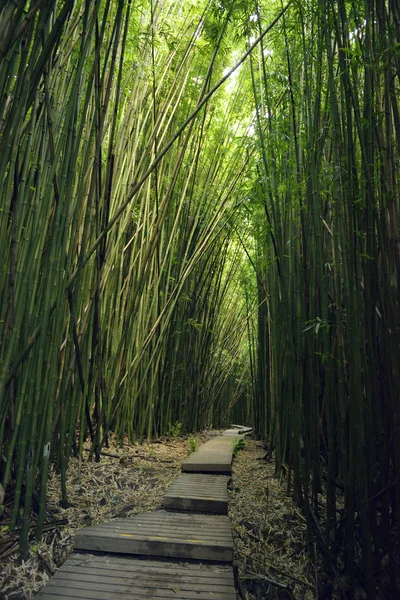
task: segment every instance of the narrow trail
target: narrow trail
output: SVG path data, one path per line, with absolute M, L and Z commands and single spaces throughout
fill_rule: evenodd
M 227 516 L 228 508 L 228 497 L 227 490 L 235 442 L 250 432 L 250 428 L 238 427 L 228 430 L 204 444 L 182 463 L 182 474 L 170 487 L 165 495 L 162 509 L 81 529 L 75 537 L 74 552 L 36 597 L 41 600 L 108 600 L 115 597 L 136 600 L 145 598 L 164 599 L 173 598 L 177 600 L 205 599 L 235 600 L 238 596 L 235 588 L 232 565 L 233 551 L 233 540 L 230 522 Z

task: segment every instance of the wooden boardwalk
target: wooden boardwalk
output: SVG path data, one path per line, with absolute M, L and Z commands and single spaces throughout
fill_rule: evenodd
M 206 515 L 169 512 L 159 510 L 91 527 L 86 527 L 78 531 L 75 540 L 74 549 L 81 550 L 111 552 L 135 555 L 188 559 L 209 560 L 224 562 L 231 562 L 233 552 L 233 543 L 230 524 L 226 516 L 218 515 Z
M 233 553 L 233 543 L 230 523 L 226 515 L 228 507 L 227 485 L 231 468 L 234 443 L 252 430 L 233 425 L 229 430 L 205 443 L 183 463 L 182 468 L 184 472 L 169 488 L 164 498 L 163 509 L 91 527 L 84 527 L 77 532 L 74 544 L 75 553 L 67 560 L 37 596 L 41 600 L 108 600 L 173 599 L 180 600 L 205 599 L 237 600 L 231 564 Z
M 186 564 L 157 560 L 142 560 L 135 557 L 123 557 L 116 555 L 95 555 L 73 553 L 61 567 L 38 596 L 41 600 L 69 600 L 78 599 L 101 600 L 119 600 L 166 599 L 185 600 L 189 599 L 208 600 L 214 599 L 233 600 L 236 596 L 232 569 L 230 566 L 202 564 Z
M 227 485 L 230 478 L 224 475 L 219 475 L 184 473 L 171 485 L 164 497 L 163 507 L 169 510 L 175 510 L 210 513 L 227 514 L 228 510 L 228 502 Z
M 243 438 L 246 433 L 240 433 L 241 429 L 231 429 L 225 431 L 223 435 L 215 437 L 204 444 L 200 446 L 199 450 L 191 454 L 182 464 L 182 470 L 186 472 L 231 474 L 232 459 L 234 443 Z

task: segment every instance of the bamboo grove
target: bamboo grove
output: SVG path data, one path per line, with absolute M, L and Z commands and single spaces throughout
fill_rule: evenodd
M 375 597 L 376 584 L 383 580 L 396 597 L 400 530 L 400 376 L 400 310 L 399 169 L 400 165 L 399 70 L 400 13 L 396 1 L 322 2 L 299 3 L 278 25 L 269 44 L 250 59 L 259 157 L 253 192 L 259 215 L 256 232 L 257 246 L 255 262 L 259 296 L 258 337 L 252 341 L 257 362 L 257 390 L 254 407 L 254 421 L 262 437 L 274 445 L 277 471 L 288 465 L 288 486 L 308 516 L 309 526 L 336 584 L 340 585 L 339 573 L 344 564 L 348 579 L 339 591 L 353 598 L 355 580 L 361 581 L 370 599 Z M 321 509 L 320 492 L 326 493 L 326 505 Z
M 235 108 L 220 96 L 224 113 L 216 123 L 212 111 L 219 113 L 218 102 L 197 109 L 221 71 L 219 51 L 230 14 L 212 6 L 164 2 L 139 8 L 127 1 L 6 3 L 0 14 L 1 64 L 1 177 L 2 187 L 1 242 L 1 397 L 0 434 L 3 451 L 2 487 L 14 496 L 11 526 L 22 525 L 21 546 L 27 545 L 32 497 L 39 507 L 37 536 L 43 528 L 49 460 L 56 462 L 61 473 L 62 503 L 68 503 L 65 475 L 69 456 L 82 454 L 83 442 L 89 435 L 96 460 L 111 431 L 123 442 L 125 435 L 137 440 L 165 433 L 177 422 L 184 431 L 225 424 L 230 405 L 246 391 L 246 356 L 240 343 L 246 325 L 236 326 L 244 316 L 237 273 L 241 254 L 231 242 L 230 229 L 240 197 L 240 175 L 246 162 L 245 147 L 237 144 L 227 147 L 228 123 Z
M 355 583 L 361 583 L 371 599 L 381 587 L 396 590 L 400 524 L 400 312 L 399 308 L 400 14 L 396 0 L 294 0 L 288 4 L 242 0 L 196 2 L 109 0 L 17 0 L 0 4 L 0 238 L 2 265 L 0 284 L 0 392 L 1 486 L 13 500 L 11 525 L 21 527 L 21 548 L 27 548 L 33 503 L 37 505 L 37 536 L 41 535 L 45 517 L 47 474 L 50 460 L 61 471 L 61 501 L 67 505 L 66 472 L 70 455 L 82 455 L 84 439 L 91 439 L 91 458 L 97 459 L 110 434 L 139 440 L 167 433 L 176 422 L 186 431 L 227 424 L 230 418 L 251 422 L 274 453 L 277 474 L 286 474 L 287 487 L 306 513 L 311 540 L 316 541 L 330 576 L 342 596 L 352 597 Z

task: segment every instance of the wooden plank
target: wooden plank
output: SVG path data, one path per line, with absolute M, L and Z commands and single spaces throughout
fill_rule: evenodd
M 176 600 L 209 600 L 213 598 L 219 600 L 233 600 L 238 597 L 225 594 L 212 595 L 208 592 L 204 593 L 205 594 L 196 592 L 190 595 L 183 593 L 176 593 L 172 591 L 161 591 L 161 595 L 156 595 L 151 591 L 142 588 L 139 592 L 131 591 L 127 594 L 118 592 L 110 596 L 108 592 L 104 593 L 97 591 L 88 591 L 63 589 L 49 590 L 47 593 L 40 596 L 41 600 L 120 600 L 142 600 L 146 599 L 155 600 L 171 599 Z
M 74 588 L 68 583 L 64 586 L 51 586 L 47 584 L 43 593 L 37 597 L 43 600 L 119 600 L 120 598 L 124 600 L 143 600 L 144 598 L 158 600 L 170 599 L 179 600 L 208 600 L 212 599 L 225 600 L 237 600 L 236 592 L 228 592 L 196 591 L 190 592 L 182 589 L 177 585 L 172 589 L 164 589 L 156 590 L 143 586 L 139 589 L 137 585 L 123 592 L 119 587 L 113 590 L 83 589 L 78 589 Z
M 166 509 L 204 512 L 208 513 L 227 514 L 228 510 L 228 502 L 227 485 L 229 477 L 222 475 L 211 475 L 184 473 L 174 482 L 167 491 L 164 497 L 163 505 Z
M 186 600 L 209 600 L 213 598 L 221 600 L 236 600 L 237 597 L 231 568 L 212 565 L 199 564 L 195 565 L 165 561 L 146 561 L 131 557 L 95 556 L 89 555 L 73 554 L 37 596 L 41 600 L 68 600 L 72 599 L 105 600 L 121 598 L 125 600 L 140 600 L 144 598 Z
M 223 600 L 236 600 L 237 596 L 230 593 L 228 594 L 223 593 L 215 594 L 208 592 L 194 592 L 190 593 L 186 592 L 181 592 L 178 587 L 176 591 L 170 590 L 159 590 L 157 593 L 152 590 L 147 590 L 143 587 L 138 591 L 133 589 L 126 593 L 118 591 L 114 592 L 104 592 L 96 590 L 85 590 L 65 588 L 46 589 L 46 593 L 40 596 L 41 600 L 120 600 L 142 600 L 146 599 L 155 600 L 165 600 L 169 599 L 178 600 L 208 600 L 212 599 Z
M 233 544 L 231 529 L 228 519 L 221 515 L 208 515 L 177 513 L 162 511 L 156 511 L 119 520 L 93 527 L 84 527 L 76 533 L 74 548 L 78 550 L 101 551 L 112 553 L 117 553 L 175 558 L 206 560 L 228 562 L 232 560 Z
M 210 440 L 201 446 L 198 451 L 193 453 L 182 463 L 182 472 L 212 473 L 231 474 L 231 468 L 234 439 L 240 439 L 235 430 L 235 435 L 218 436 Z
M 253 430 L 253 428 L 251 427 L 239 425 L 236 425 L 232 424 L 231 427 L 231 429 L 236 429 L 240 431 L 240 433 L 244 434 L 251 433 Z
M 134 538 L 134 536 L 121 537 L 115 536 L 100 536 L 88 533 L 88 534 L 77 539 L 75 548 L 93 551 L 164 557 L 171 558 L 180 558 L 192 560 L 210 560 L 222 562 L 230 562 L 232 559 L 232 549 L 225 544 L 221 543 L 209 543 L 196 539 L 190 539 L 186 542 L 163 539 L 158 541 L 155 538 L 143 539 Z
M 89 576 L 86 574 L 82 580 L 76 580 L 68 578 L 54 577 L 48 585 L 48 590 L 68 590 L 69 592 L 76 591 L 78 596 L 83 593 L 84 597 L 86 592 L 107 593 L 109 599 L 114 595 L 118 597 L 122 594 L 131 594 L 133 586 L 136 584 L 136 580 L 128 581 L 122 579 L 113 581 L 112 583 L 106 583 L 95 575 Z M 194 589 L 199 587 L 198 583 L 183 584 L 177 581 L 171 584 L 164 581 L 161 583 L 146 581 L 141 581 L 141 591 L 161 599 L 167 596 L 167 591 L 175 598 L 175 593 L 172 587 L 178 588 L 186 598 L 196 598 L 198 595 L 198 590 Z M 208 586 L 209 598 L 213 593 L 219 596 L 229 594 L 229 587 L 216 586 L 212 587 Z
M 185 575 L 192 577 L 199 577 L 216 578 L 222 580 L 231 581 L 232 577 L 232 573 L 231 569 L 228 565 L 222 564 L 218 565 L 195 562 L 188 563 L 174 562 L 144 558 L 140 558 L 122 555 L 110 555 L 92 554 L 86 553 L 73 553 L 63 565 L 62 569 L 67 569 L 75 572 L 89 568 L 100 569 L 105 572 L 117 573 L 122 572 L 126 574 L 132 573 L 134 577 L 138 572 L 145 573 L 160 572 L 160 565 L 168 565 L 168 576 Z
M 118 531 L 128 533 L 136 533 L 139 535 L 146 535 L 159 534 L 161 530 L 165 533 L 174 533 L 174 539 L 186 539 L 189 533 L 193 534 L 193 530 L 190 532 L 190 521 L 198 515 L 184 515 L 173 513 L 168 513 L 168 519 L 161 518 L 157 515 L 152 519 L 145 515 L 137 515 L 124 519 L 116 520 L 92 527 L 87 527 L 78 531 L 77 536 L 88 531 L 97 532 L 101 535 L 106 535 L 111 532 Z M 230 531 L 223 524 L 216 522 L 215 523 L 204 520 L 197 528 L 201 526 L 201 532 L 205 540 L 209 537 L 213 540 L 217 532 L 222 537 L 230 536 Z M 154 512 L 165 514 L 162 510 Z M 185 519 L 189 520 L 187 524 Z M 179 518 L 183 516 L 183 519 Z
M 90 584 L 91 589 L 107 590 L 119 586 L 122 592 L 129 591 L 138 578 L 137 574 L 133 577 L 126 576 L 125 574 L 114 576 L 104 575 L 103 571 L 97 571 L 93 569 L 87 569 L 86 572 L 73 573 L 64 571 L 59 573 L 51 580 L 55 587 L 61 585 L 66 586 L 66 582 L 71 582 L 71 586 L 76 588 L 83 587 L 85 583 Z M 229 585 L 224 581 L 221 582 L 217 580 L 211 581 L 204 578 L 182 577 L 177 576 L 172 577 L 163 572 L 158 571 L 156 578 L 154 572 L 147 575 L 144 573 L 139 576 L 143 586 L 155 590 L 168 588 L 168 584 L 179 584 L 182 591 L 193 591 L 194 588 L 207 582 L 209 591 L 216 592 L 223 592 L 229 591 Z

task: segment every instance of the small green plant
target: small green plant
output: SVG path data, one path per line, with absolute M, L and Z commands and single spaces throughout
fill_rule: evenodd
M 196 451 L 197 449 L 197 440 L 195 436 L 190 436 L 188 440 L 188 454 L 189 454 Z
M 167 434 L 169 436 L 175 437 L 179 437 L 181 434 L 182 427 L 182 423 L 178 421 L 177 421 L 173 424 L 169 423 L 168 425 Z
M 237 457 L 236 456 L 239 450 L 243 449 L 245 447 L 246 443 L 243 438 L 240 438 L 233 441 L 233 457 Z

